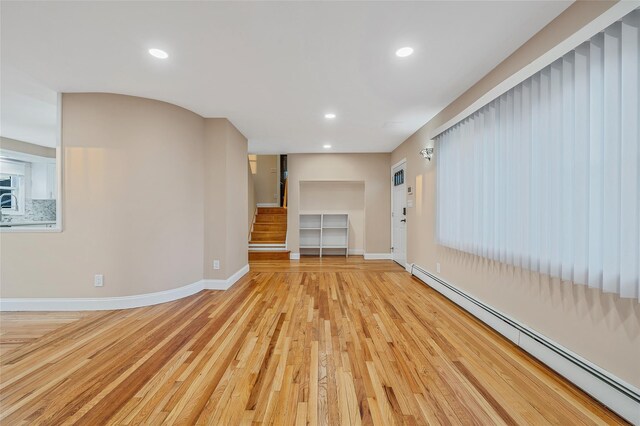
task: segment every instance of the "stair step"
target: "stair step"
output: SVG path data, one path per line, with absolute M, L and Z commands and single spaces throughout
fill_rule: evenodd
M 290 251 L 252 251 L 250 250 L 248 254 L 250 261 L 273 260 L 289 260 L 290 256 Z
M 275 232 L 279 231 L 282 232 L 286 232 L 287 228 L 287 223 L 254 223 L 253 228 L 253 232 Z
M 256 223 L 287 223 L 287 215 L 283 214 L 260 214 L 256 215 Z
M 251 234 L 251 240 L 256 241 L 263 241 L 270 240 L 268 241 L 280 240 L 284 241 L 286 238 L 286 232 L 280 231 L 263 231 L 265 232 L 257 231 L 253 231 Z
M 249 243 L 250 244 L 264 243 L 269 244 L 284 244 L 286 240 L 282 239 L 278 239 L 280 240 L 250 240 Z
M 286 215 L 287 214 L 287 210 L 286 208 L 278 207 L 258 207 L 258 214 L 282 214 Z

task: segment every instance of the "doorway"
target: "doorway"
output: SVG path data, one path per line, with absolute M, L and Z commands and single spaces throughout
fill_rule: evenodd
M 391 171 L 392 179 L 392 235 L 392 259 L 404 268 L 406 264 L 406 216 L 407 200 L 405 179 L 406 173 L 406 160 L 404 160 L 393 166 Z

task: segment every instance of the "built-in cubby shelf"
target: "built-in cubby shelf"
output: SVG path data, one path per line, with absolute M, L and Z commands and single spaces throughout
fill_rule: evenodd
M 316 255 L 322 257 L 323 255 L 341 255 L 348 256 L 349 226 L 349 217 L 347 213 L 325 212 L 315 212 L 311 213 L 301 213 L 299 219 L 299 246 L 301 255 Z

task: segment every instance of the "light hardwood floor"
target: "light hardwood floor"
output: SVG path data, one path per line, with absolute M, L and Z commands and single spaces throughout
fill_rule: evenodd
M 0 345 L 3 349 L 0 371 L 0 424 L 203 424 L 226 425 L 249 424 L 479 424 L 483 425 L 506 424 L 625 424 L 621 419 L 390 261 L 364 261 L 356 256 L 345 259 L 304 259 L 299 262 L 253 262 L 249 274 L 227 291 L 205 291 L 179 301 L 131 310 L 77 313 L 3 313 L 0 317 Z

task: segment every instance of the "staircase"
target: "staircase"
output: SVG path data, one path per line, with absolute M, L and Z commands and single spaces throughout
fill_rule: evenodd
M 287 220 L 287 209 L 282 207 L 258 207 L 258 209 L 253 226 L 249 243 L 249 260 L 289 260 L 289 252 L 286 248 Z

